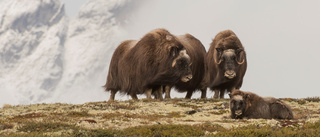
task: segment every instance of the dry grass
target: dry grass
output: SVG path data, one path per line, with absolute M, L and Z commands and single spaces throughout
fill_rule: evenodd
M 81 105 L 61 104 L 39 104 L 24 106 L 12 106 L 8 105 L 0 109 L 0 136 L 96 136 L 281 136 L 285 135 L 296 136 L 318 136 L 320 129 L 320 100 L 318 96 L 304 99 L 296 99 L 286 98 L 282 100 L 292 107 L 295 120 L 247 120 L 249 119 L 236 120 L 229 118 L 230 114 L 228 100 L 202 99 L 174 99 L 162 101 L 145 99 L 136 101 L 131 100 L 119 102 L 117 101 L 111 103 L 103 102 L 92 102 Z

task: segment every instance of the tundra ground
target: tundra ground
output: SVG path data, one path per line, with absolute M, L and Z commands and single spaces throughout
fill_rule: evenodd
M 91 102 L 79 105 L 55 103 L 57 104 L 44 104 L 22 105 L 17 106 L 5 105 L 0 109 L 0 136 L 214 136 L 255 135 L 270 136 L 295 135 L 320 136 L 320 100 L 317 96 L 313 98 L 299 99 L 293 99 L 287 98 L 282 100 L 286 102 L 292 108 L 295 119 L 291 120 L 261 119 L 244 119 L 238 120 L 230 118 L 229 99 L 222 100 L 208 99 L 173 99 L 162 101 L 144 99 L 135 101 L 131 100 L 111 103 L 105 102 Z

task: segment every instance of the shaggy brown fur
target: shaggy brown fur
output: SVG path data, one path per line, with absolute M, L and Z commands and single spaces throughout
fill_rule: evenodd
M 112 101 L 117 91 L 130 95 L 133 99 L 137 99 L 137 94 L 141 94 L 148 92 L 147 96 L 150 97 L 151 93 L 151 89 L 158 88 L 162 85 L 172 85 L 181 80 L 187 82 L 192 78 L 190 66 L 190 57 L 186 53 L 185 49 L 175 36 L 164 29 L 157 29 L 150 32 L 138 41 L 134 40 L 130 40 L 122 42 L 115 51 L 112 57 L 105 87 L 106 91 L 111 91 L 111 93 L 109 101 Z
M 220 92 L 220 98 L 224 98 L 225 91 L 230 92 L 235 89 L 239 89 L 242 86 L 243 78 L 245 74 L 247 66 L 246 55 L 244 48 L 235 33 L 230 30 L 226 30 L 221 32 L 217 34 L 211 44 L 208 52 L 206 56 L 206 70 L 205 85 L 215 92 L 214 98 L 218 98 Z
M 190 57 L 191 61 L 190 67 L 191 67 L 193 78 L 188 82 L 179 82 L 174 85 L 174 88 L 176 88 L 178 92 L 187 92 L 186 97 L 184 97 L 190 99 L 193 93 L 197 90 L 201 90 L 202 94 L 201 93 L 201 98 L 206 98 L 206 87 L 202 87 L 201 83 L 203 79 L 205 72 L 204 67 L 205 69 L 205 60 L 204 62 L 206 51 L 203 45 L 198 39 L 193 36 L 189 34 L 187 34 L 183 35 L 177 36 L 178 39 L 182 44 Z M 165 90 L 166 94 L 165 98 L 171 98 L 170 95 L 170 90 L 172 86 L 168 85 L 170 86 L 164 87 L 166 88 L 162 90 Z
M 248 118 L 252 118 L 256 119 L 260 118 L 269 119 L 293 119 L 293 114 L 291 108 L 286 104 L 280 100 L 272 97 L 261 97 L 255 94 L 250 92 L 246 92 L 238 90 L 236 90 L 232 93 L 228 95 L 230 95 L 230 100 L 231 118 L 237 119 Z

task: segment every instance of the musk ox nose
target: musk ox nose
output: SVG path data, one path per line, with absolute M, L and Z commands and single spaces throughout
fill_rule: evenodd
M 236 75 L 235 71 L 231 70 L 227 70 L 224 75 L 226 77 L 229 79 L 233 79 Z
M 189 80 L 193 79 L 192 78 L 192 75 L 188 75 L 186 78 Z
M 192 75 L 191 74 L 183 77 L 182 77 L 181 81 L 183 82 L 187 82 L 191 80 L 192 79 Z
M 242 113 L 242 111 L 240 110 L 236 110 L 235 113 L 235 115 L 240 116 Z

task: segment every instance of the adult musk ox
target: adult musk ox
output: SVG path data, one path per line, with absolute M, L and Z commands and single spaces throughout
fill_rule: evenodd
M 220 93 L 220 98 L 224 98 L 225 91 L 230 92 L 235 89 L 239 89 L 242 86 L 243 78 L 245 74 L 247 66 L 246 55 L 244 48 L 238 38 L 233 31 L 229 30 L 225 30 L 217 34 L 213 40 L 211 44 L 208 52 L 206 56 L 206 69 L 207 75 L 206 73 L 205 83 L 209 88 L 215 92 L 214 98 L 218 98 Z
M 190 57 L 191 63 L 190 65 L 192 73 L 193 78 L 189 81 L 188 82 L 184 82 L 180 81 L 174 85 L 168 85 L 166 87 L 162 87 L 166 94 L 165 93 L 165 98 L 170 98 L 170 90 L 172 86 L 177 89 L 178 92 L 187 92 L 186 97 L 184 97 L 190 99 L 194 91 L 199 90 L 201 90 L 202 94 L 201 93 L 201 98 L 206 98 L 206 87 L 202 87 L 201 83 L 203 79 L 205 72 L 205 60 L 204 62 L 206 51 L 203 45 L 198 39 L 193 36 L 189 34 L 184 34 L 186 35 L 181 35 L 177 36 L 178 41 L 183 45 L 187 52 Z
M 255 94 L 250 92 L 246 92 L 238 90 L 234 90 L 230 95 L 230 100 L 231 118 L 237 119 L 248 118 L 252 118 L 256 119 L 260 118 L 269 119 L 293 119 L 293 114 L 291 108 L 286 104 L 280 100 L 272 97 L 261 97 Z
M 110 65 L 106 83 L 104 87 L 106 91 L 111 91 L 111 93 L 109 101 L 113 101 L 117 92 L 120 91 L 121 93 L 130 95 L 133 99 L 137 99 L 137 94 L 142 94 L 146 92 L 147 98 L 151 98 L 152 89 L 160 88 L 161 85 L 172 85 L 179 81 L 187 82 L 192 79 L 192 73 L 190 67 L 190 58 L 183 46 L 177 39 L 176 37 L 164 29 L 156 29 L 143 36 L 139 41 L 135 40 L 128 40 L 121 43 L 114 52 Z

